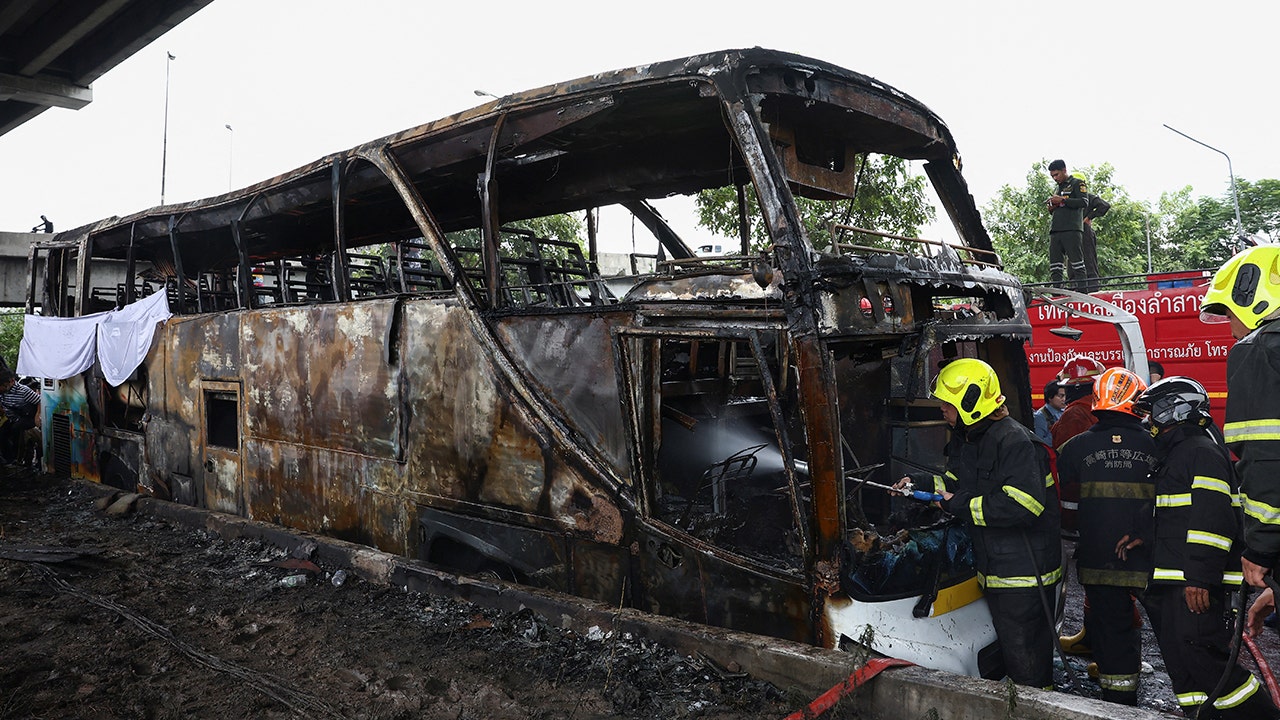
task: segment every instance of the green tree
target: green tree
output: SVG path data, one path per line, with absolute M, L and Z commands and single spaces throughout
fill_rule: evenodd
M 584 243 L 583 234 L 584 221 L 575 216 L 567 214 L 555 215 L 503 223 L 502 228 L 514 228 L 531 232 L 537 237 L 575 243 L 582 247 Z M 515 233 L 502 233 L 500 253 L 510 257 L 525 257 L 531 250 L 531 244 L 525 236 Z M 454 247 L 481 248 L 481 233 L 479 229 L 466 229 L 445 235 Z M 563 258 L 566 252 L 560 248 L 544 249 L 544 254 Z M 474 262 L 479 263 L 479 258 L 475 255 Z M 468 259 L 464 257 L 462 262 L 467 263 Z
M 1241 247 L 1236 226 L 1234 202 L 1229 187 L 1221 197 L 1201 197 L 1190 203 L 1188 187 L 1188 199 L 1174 208 L 1164 247 L 1174 268 L 1213 268 L 1220 265 Z M 1266 179 L 1253 182 L 1238 177 L 1236 182 L 1240 208 L 1240 217 L 1244 234 L 1253 242 L 1274 243 L 1280 240 L 1280 180 Z
M 879 155 L 860 156 L 854 198 L 834 200 L 820 200 L 796 196 L 796 201 L 805 230 L 811 243 L 820 250 L 831 247 L 831 224 L 849 225 L 907 236 L 917 235 L 920 227 L 930 222 L 934 216 L 933 208 L 926 199 L 926 181 L 923 176 L 912 174 L 908 161 L 896 157 Z M 725 238 L 739 238 L 739 217 L 736 187 L 727 186 L 702 191 L 695 200 L 701 226 Z M 772 242 L 761 216 L 755 194 L 747 192 L 747 213 L 753 251 L 766 249 Z M 859 239 L 860 244 L 875 242 Z
M 995 248 L 1000 254 L 1006 269 L 1026 282 L 1048 281 L 1048 240 L 1049 216 L 1046 201 L 1055 192 L 1055 187 L 1045 170 L 1048 162 L 1043 160 L 1028 171 L 1021 187 L 1008 184 L 1001 187 L 994 198 L 982 208 L 983 218 Z
M 1280 180 L 1272 179 L 1263 179 L 1252 183 L 1243 179 L 1237 179 L 1242 224 L 1246 233 L 1258 242 L 1275 243 L 1280 240 Z
M 1164 272 L 1215 266 L 1230 255 L 1226 235 L 1234 225 L 1234 211 L 1206 198 L 1192 199 L 1190 185 L 1178 190 L 1162 194 L 1152 224 L 1153 270 Z
M 23 319 L 24 315 L 22 309 L 6 309 L 0 311 L 0 365 L 12 368 L 16 367 L 17 356 L 23 333 Z

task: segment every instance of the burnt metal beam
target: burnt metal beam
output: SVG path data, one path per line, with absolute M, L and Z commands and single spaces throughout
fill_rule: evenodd
M 491 310 L 500 307 L 501 294 L 500 239 L 498 209 L 498 186 L 494 173 L 498 144 L 507 115 L 503 114 L 499 116 L 491 134 L 486 160 L 485 172 L 480 179 L 480 187 L 483 212 L 482 237 L 482 256 L 485 272 L 488 306 Z
M 695 257 L 695 254 L 674 231 L 656 209 L 646 201 L 642 200 L 621 202 L 622 206 L 631 211 L 642 224 L 655 235 L 661 246 L 670 254 L 673 259 L 689 259 Z
M 808 530 L 800 501 L 800 489 L 795 470 L 795 458 L 785 419 L 782 412 L 772 374 L 768 365 L 758 331 L 753 330 L 749 335 L 752 352 L 755 357 L 762 385 L 766 395 L 776 437 L 782 457 L 784 474 L 787 480 L 793 521 L 798 531 L 802 546 L 801 557 L 808 557 L 810 545 Z M 782 366 L 781 370 L 784 374 L 788 371 Z
M 331 169 L 331 187 L 334 239 L 334 252 L 331 263 L 331 280 L 335 298 L 339 301 L 350 301 L 351 295 L 348 272 L 348 264 L 346 240 L 345 185 L 346 170 L 349 166 L 341 156 L 334 160 Z
M 185 276 L 183 271 L 182 262 L 177 235 L 178 220 L 176 215 L 171 214 L 168 219 L 168 232 L 173 258 L 176 280 L 176 297 L 178 304 L 178 313 L 186 313 L 186 299 Z
M 136 291 L 135 287 L 136 279 L 136 247 L 135 243 L 136 233 L 136 223 L 130 223 L 129 243 L 126 255 L 125 288 L 123 304 L 127 305 L 133 303 L 136 298 Z

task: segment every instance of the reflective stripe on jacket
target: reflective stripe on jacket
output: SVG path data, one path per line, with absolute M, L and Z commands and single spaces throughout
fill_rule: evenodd
M 1152 566 L 1150 543 L 1153 532 L 1153 512 L 1156 501 L 1155 483 L 1150 476 L 1156 453 L 1155 443 L 1138 418 L 1124 413 L 1099 411 L 1097 424 L 1066 442 L 1059 453 L 1057 466 L 1063 494 L 1078 494 L 1080 507 L 1078 522 L 1079 538 L 1075 555 L 1080 583 L 1087 585 L 1109 585 L 1134 588 L 1145 588 Z M 1132 539 L 1143 539 L 1144 543 L 1128 551 L 1126 560 L 1118 559 L 1115 549 L 1125 535 Z
M 1244 515 L 1244 540 L 1250 560 L 1271 568 L 1280 557 L 1280 483 L 1276 479 L 1280 470 L 1280 322 L 1272 321 L 1265 324 L 1236 343 L 1228 354 L 1227 373 L 1228 395 L 1224 436 L 1228 446 L 1240 459 L 1237 469 L 1240 480 L 1240 497 Z
M 949 445 L 947 489 L 956 494 L 942 506 L 971 527 L 979 580 L 989 591 L 1035 588 L 1038 580 L 1047 585 L 1061 579 L 1061 552 L 1058 494 L 1050 470 L 1047 449 L 1032 432 L 1006 415 L 997 420 L 987 419 L 961 431 L 961 442 Z
M 1190 426 L 1180 426 L 1165 431 L 1157 439 L 1157 448 L 1161 456 L 1154 474 L 1157 496 L 1155 521 L 1156 531 L 1152 583 L 1183 583 L 1205 588 L 1240 584 L 1240 521 L 1235 494 L 1234 476 L 1226 449 L 1217 443 L 1206 429 Z

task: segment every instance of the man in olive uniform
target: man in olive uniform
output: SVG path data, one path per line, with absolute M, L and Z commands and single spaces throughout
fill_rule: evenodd
M 1056 159 L 1049 164 L 1049 174 L 1057 184 L 1056 192 L 1046 201 L 1051 214 L 1049 264 L 1053 285 L 1061 285 L 1066 267 L 1064 257 L 1070 263 L 1069 274 L 1073 284 L 1083 285 L 1086 279 L 1086 268 L 1083 251 L 1085 210 L 1088 204 L 1088 195 L 1085 181 L 1068 174 L 1064 160 Z
M 1090 293 L 1099 290 L 1099 273 L 1097 253 L 1097 241 L 1095 232 L 1092 226 L 1092 220 L 1105 215 L 1111 208 L 1110 204 L 1097 195 L 1091 193 L 1087 195 L 1087 203 L 1083 219 L 1083 256 L 1085 264 L 1085 275 L 1086 279 L 1084 292 Z

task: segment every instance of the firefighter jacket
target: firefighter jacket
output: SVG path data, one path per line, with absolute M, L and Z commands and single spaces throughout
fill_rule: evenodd
M 1096 424 L 1097 420 L 1092 411 L 1092 395 L 1088 394 L 1070 402 L 1051 428 L 1052 446 L 1060 453 L 1067 442 Z M 1073 533 L 1078 531 L 1079 483 L 1059 487 L 1062 515 L 1062 529 Z
M 1053 440 L 1052 446 L 1059 452 L 1067 441 L 1090 428 L 1098 421 L 1092 412 L 1092 398 L 1091 394 L 1072 401 L 1064 409 L 1058 420 L 1051 427 L 1051 433 Z
M 1240 561 L 1240 516 L 1234 504 L 1237 490 L 1228 453 L 1206 429 L 1184 424 L 1162 432 L 1156 439 L 1158 461 L 1153 472 L 1156 492 L 1155 534 L 1152 584 L 1182 584 L 1205 588 L 1224 586 L 1238 587 L 1242 580 Z
M 1062 576 L 1058 499 L 1046 449 L 1032 432 L 1006 414 L 998 419 L 987 418 L 969 427 L 957 428 L 952 434 L 963 433 L 962 443 L 952 443 L 948 460 L 948 475 L 942 479 L 946 489 L 955 494 L 941 506 L 970 527 L 979 582 L 988 591 L 1031 589 L 1057 582 Z
M 1058 184 L 1056 194 L 1064 198 L 1064 206 L 1051 208 L 1051 223 L 1050 232 L 1071 231 L 1083 232 L 1083 221 L 1085 210 L 1089 203 L 1086 185 L 1082 179 L 1069 175 L 1064 182 Z
M 1151 571 L 1151 541 L 1156 488 L 1150 476 L 1156 453 L 1155 443 L 1138 418 L 1123 412 L 1097 411 L 1098 423 L 1070 440 L 1061 448 L 1057 462 L 1058 478 L 1063 495 L 1074 493 L 1079 497 L 1078 529 L 1079 533 L 1076 555 L 1078 576 L 1081 585 L 1106 585 L 1140 589 L 1145 587 Z M 1144 539 L 1144 544 L 1130 550 L 1123 561 L 1116 554 L 1117 543 L 1126 535 L 1131 539 Z
M 1280 322 L 1273 321 L 1264 324 L 1235 344 L 1228 355 L 1227 372 L 1228 395 L 1224 436 L 1227 445 L 1240 459 L 1237 470 L 1240 481 L 1240 500 L 1244 513 L 1245 557 L 1266 568 L 1274 568 L 1280 560 Z

